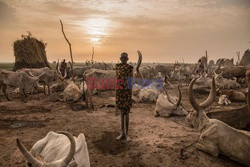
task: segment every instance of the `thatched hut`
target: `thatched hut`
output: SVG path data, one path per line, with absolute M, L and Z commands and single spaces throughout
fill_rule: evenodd
M 30 32 L 29 35 L 22 35 L 22 39 L 15 41 L 13 45 L 14 47 L 15 64 L 13 68 L 14 71 L 19 69 L 26 68 L 36 68 L 49 67 L 50 69 L 50 66 L 46 56 L 46 52 L 45 50 L 46 44 L 41 41 L 38 40 L 32 36 Z
M 248 50 L 250 49 L 246 50 L 241 60 L 239 65 L 244 66 L 250 66 L 250 50 Z

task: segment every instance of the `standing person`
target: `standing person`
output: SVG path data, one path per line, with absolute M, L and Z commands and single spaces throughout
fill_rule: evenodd
M 120 109 L 121 115 L 121 131 L 122 129 L 121 135 L 117 137 L 117 140 L 120 140 L 125 138 L 128 142 L 129 141 L 131 140 L 129 136 L 128 137 L 129 119 L 129 115 L 130 109 L 132 105 L 132 90 L 131 86 L 132 85 L 128 86 L 130 80 L 126 80 L 129 79 L 126 77 L 133 77 L 133 68 L 131 65 L 127 64 L 128 58 L 128 54 L 124 52 L 125 53 L 122 53 L 120 58 L 121 62 L 121 63 L 116 64 L 115 68 L 116 72 L 116 77 L 117 81 L 120 80 L 122 81 L 120 85 L 120 88 L 116 89 L 116 106 L 119 111 Z
M 64 58 L 60 65 L 60 71 L 63 77 L 64 75 L 65 77 L 65 73 L 67 68 L 67 62 L 66 64 L 65 60 Z

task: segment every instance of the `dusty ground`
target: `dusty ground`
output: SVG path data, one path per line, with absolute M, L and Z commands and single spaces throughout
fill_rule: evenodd
M 54 93 L 52 96 L 42 95 L 39 101 L 35 95 L 29 96 L 27 103 L 21 103 L 17 95 L 12 102 L 7 102 L 3 95 L 0 95 L 1 102 L 0 103 L 0 167 L 16 166 L 20 167 L 25 165 L 25 160 L 16 146 L 15 140 L 17 137 L 21 139 L 26 147 L 30 149 L 35 142 L 43 137 L 50 131 L 67 131 L 76 136 L 80 133 L 84 133 L 88 146 L 90 158 L 91 166 L 151 166 L 162 166 L 166 167 L 171 166 L 198 166 L 217 167 L 221 166 L 226 167 L 236 167 L 240 165 L 222 156 L 216 158 L 195 149 L 194 144 L 200 134 L 194 129 L 190 128 L 184 117 L 177 117 L 165 118 L 155 117 L 153 112 L 155 104 L 134 104 L 130 116 L 130 136 L 133 140 L 128 143 L 114 140 L 120 133 L 120 117 L 115 114 L 115 109 L 111 107 L 105 107 L 99 108 L 98 106 L 102 104 L 113 104 L 115 93 L 112 91 L 100 93 L 94 97 L 96 111 L 85 110 L 73 111 L 72 105 L 61 102 L 53 102 L 56 96 Z M 183 88 L 183 104 L 186 109 L 192 109 L 187 99 L 187 87 Z M 189 145 L 186 149 L 181 157 L 181 149 Z M 84 102 L 78 102 L 79 106 L 84 105 Z M 199 96 L 204 99 L 207 96 Z

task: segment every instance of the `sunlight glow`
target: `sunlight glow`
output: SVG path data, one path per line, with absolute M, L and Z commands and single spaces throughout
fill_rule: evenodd
M 83 27 L 89 37 L 91 43 L 94 44 L 101 44 L 101 43 L 104 39 L 109 33 L 109 26 L 111 23 L 111 21 L 105 18 L 90 18 L 80 23 L 81 25 L 81 27 Z

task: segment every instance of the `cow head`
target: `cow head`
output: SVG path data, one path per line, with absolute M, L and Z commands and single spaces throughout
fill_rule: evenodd
M 190 84 L 189 89 L 189 100 L 191 104 L 194 109 L 194 111 L 190 111 L 190 112 L 187 117 L 187 119 L 191 124 L 191 126 L 195 128 L 202 127 L 201 125 L 200 127 L 200 123 L 205 121 L 202 121 L 203 118 L 206 117 L 205 111 L 204 109 L 211 105 L 214 101 L 216 96 L 215 79 L 213 76 L 212 83 L 209 96 L 208 97 L 205 101 L 199 104 L 196 101 L 193 92 L 193 86 L 197 78 L 193 79 Z
M 33 156 L 25 147 L 20 141 L 18 138 L 16 139 L 17 145 L 20 150 L 24 156 L 27 160 L 29 164 L 32 164 L 32 166 L 37 167 L 66 167 L 70 163 L 74 156 L 76 148 L 76 144 L 74 138 L 70 133 L 66 132 L 58 132 L 59 134 L 63 134 L 68 137 L 69 140 L 71 145 L 70 146 L 70 150 L 68 154 L 65 158 L 48 163 L 42 161 L 40 157 L 39 159 Z

